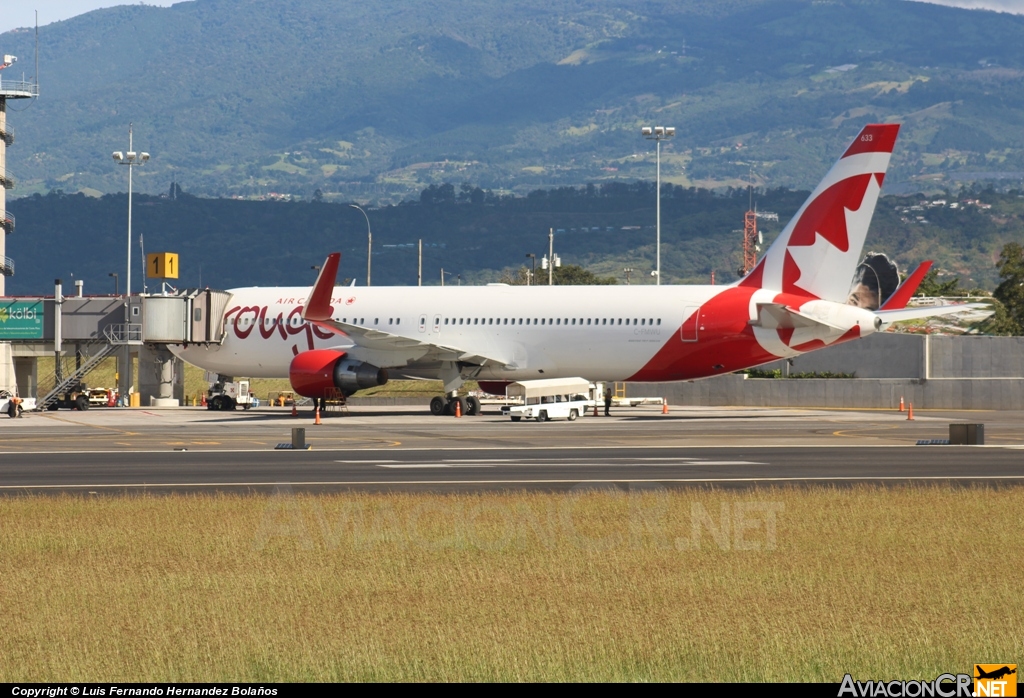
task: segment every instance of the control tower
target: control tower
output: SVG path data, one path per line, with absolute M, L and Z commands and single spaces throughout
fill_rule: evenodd
M 25 99 L 38 97 L 39 92 L 38 83 L 4 79 L 4 69 L 8 68 L 16 62 L 16 57 L 4 54 L 0 74 L 0 224 L 4 228 L 0 235 L 0 298 L 6 295 L 6 278 L 15 274 L 15 262 L 6 255 L 6 237 L 15 231 L 15 218 L 6 210 L 6 191 L 14 188 L 14 179 L 7 168 L 6 155 L 7 147 L 14 143 L 14 130 L 6 121 L 6 104 L 8 100 Z M 10 343 L 0 341 L 0 390 L 15 391 L 15 376 Z

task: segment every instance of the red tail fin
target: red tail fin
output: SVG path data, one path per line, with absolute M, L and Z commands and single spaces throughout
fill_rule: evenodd
M 933 263 L 930 259 L 919 265 L 911 275 L 907 277 L 879 309 L 883 311 L 890 310 L 896 310 L 905 308 L 907 304 L 917 290 Z
M 860 262 L 864 243 L 899 129 L 899 124 L 871 124 L 865 126 L 768 250 L 759 265 L 742 284 L 838 302 L 845 302 L 855 270 Z

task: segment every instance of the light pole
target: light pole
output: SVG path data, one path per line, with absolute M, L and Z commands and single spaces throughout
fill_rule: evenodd
M 532 267 L 528 279 L 528 286 L 532 285 L 532 281 L 535 276 L 536 264 L 536 254 L 530 253 L 526 254 L 526 258 L 530 258 L 532 262 Z
M 365 211 L 359 206 L 355 204 L 350 204 L 350 207 L 357 209 L 363 214 L 365 219 L 366 219 L 368 231 L 368 247 L 367 270 L 367 286 L 371 286 L 371 268 L 372 246 L 372 233 L 368 216 Z
M 129 147 L 127 152 L 116 151 L 111 155 L 116 164 L 128 166 L 128 203 L 127 256 L 124 340 L 134 335 L 130 332 L 131 317 L 131 270 L 133 173 L 134 167 L 141 165 L 148 161 L 150 157 L 148 152 L 136 152 L 133 148 L 133 125 L 129 123 Z M 128 393 L 133 381 L 133 373 L 130 344 L 125 343 L 122 363 L 118 371 L 119 392 L 122 399 L 128 400 Z
M 634 271 L 634 269 L 628 267 L 624 269 L 626 285 L 630 285 L 630 276 Z
M 134 167 L 141 165 L 148 161 L 150 157 L 149 152 L 142 152 L 136 153 L 133 149 L 133 128 L 130 122 L 129 129 L 129 147 L 127 152 L 116 151 L 111 155 L 117 164 L 128 166 L 128 233 L 126 287 L 126 323 L 130 322 L 128 306 L 129 304 L 127 300 L 131 294 L 131 258 L 132 238 L 131 234 L 132 214 L 132 199 L 133 179 L 132 175 Z
M 451 272 L 446 272 L 442 267 L 440 270 L 440 274 L 441 286 L 444 287 L 445 285 L 445 275 L 451 275 Z
M 112 272 L 107 275 L 114 278 L 115 284 L 115 296 L 119 296 L 119 276 L 117 272 Z
M 642 127 L 641 131 L 644 138 L 650 140 L 655 140 L 657 145 L 657 176 L 656 193 L 657 197 L 656 210 L 656 283 L 660 286 L 660 166 L 660 147 L 661 141 L 675 136 L 675 128 L 671 127 L 655 126 L 656 127 Z

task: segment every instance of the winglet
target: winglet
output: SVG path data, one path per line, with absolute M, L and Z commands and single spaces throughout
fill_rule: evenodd
M 317 321 L 330 320 L 332 313 L 331 302 L 341 255 L 337 252 L 328 255 L 321 269 L 315 284 L 311 290 L 303 309 L 302 316 L 304 320 Z
M 879 309 L 883 311 L 903 309 L 914 295 L 934 261 L 928 260 L 919 265 L 910 276 L 907 277 Z

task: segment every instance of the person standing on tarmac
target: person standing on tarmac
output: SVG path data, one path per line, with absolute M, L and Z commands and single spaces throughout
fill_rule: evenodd
M 610 386 L 606 385 L 604 393 L 604 416 L 610 416 L 610 409 L 612 402 L 612 392 Z

